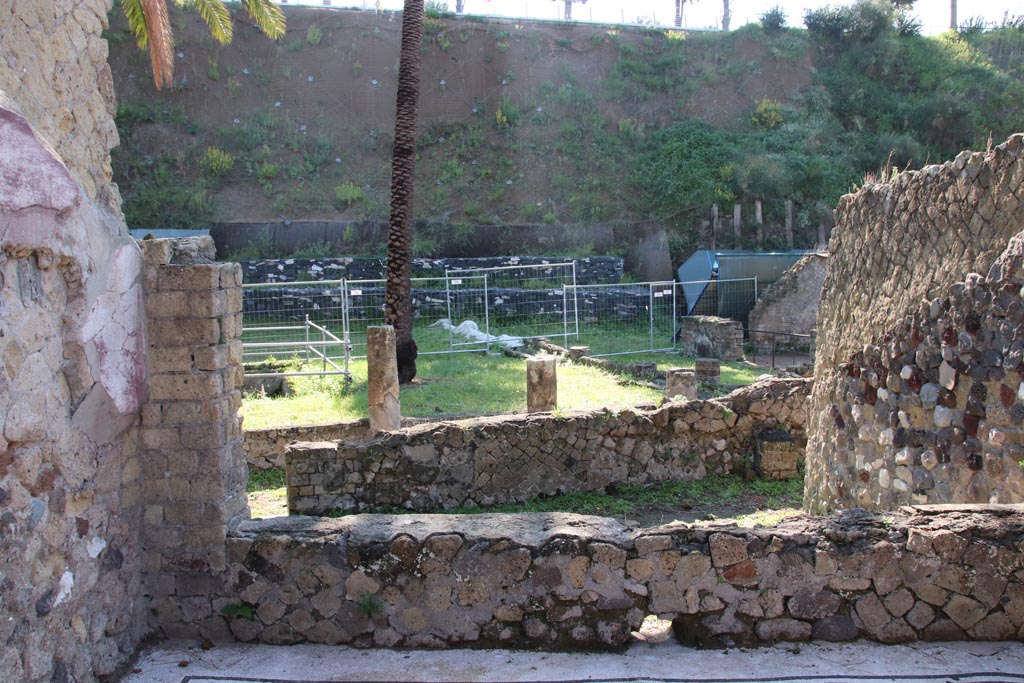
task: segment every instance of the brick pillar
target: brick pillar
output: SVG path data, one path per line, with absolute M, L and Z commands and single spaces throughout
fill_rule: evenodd
M 191 613 L 208 609 L 199 603 L 226 568 L 225 543 L 228 527 L 249 516 L 245 494 L 247 474 L 238 409 L 241 401 L 241 267 L 236 263 L 212 263 L 213 245 L 209 237 L 184 240 L 143 240 L 145 296 L 149 377 L 149 397 L 144 406 L 140 439 L 145 497 L 143 534 L 145 583 L 156 615 L 156 623 L 169 637 L 195 637 L 196 627 L 181 627 L 181 608 L 185 600 Z M 210 605 L 211 624 L 216 622 Z

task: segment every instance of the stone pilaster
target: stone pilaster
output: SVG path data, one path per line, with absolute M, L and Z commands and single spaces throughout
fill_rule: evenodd
M 181 623 L 181 609 L 214 616 L 207 586 L 218 581 L 226 566 L 225 539 L 229 530 L 248 515 L 245 489 L 247 474 L 238 409 L 241 401 L 241 270 L 236 263 L 212 263 L 212 240 L 207 238 L 186 241 L 144 240 L 144 279 L 148 340 L 149 396 L 143 410 L 141 437 L 145 500 L 143 535 L 146 584 L 155 611 L 156 627 Z M 197 633 L 164 629 L 167 636 L 193 636 Z

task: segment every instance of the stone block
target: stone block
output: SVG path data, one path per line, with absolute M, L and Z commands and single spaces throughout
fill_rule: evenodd
M 721 533 L 714 533 L 709 538 L 710 550 L 712 562 L 715 567 L 721 568 L 741 562 L 748 559 L 747 541 L 743 538 Z
M 166 347 L 151 347 L 148 352 L 149 373 L 156 374 L 188 372 L 192 369 L 192 358 L 190 349 L 178 346 Z
M 223 386 L 221 379 L 218 375 L 210 373 L 190 373 L 192 374 L 159 375 L 150 378 L 150 400 L 157 401 L 190 401 L 199 400 L 220 395 Z
M 158 291 L 145 294 L 145 306 L 147 315 L 152 319 L 167 318 L 184 318 L 189 317 L 190 313 L 188 298 L 179 292 L 164 292 Z
M 812 632 L 812 624 L 792 619 L 779 618 L 760 621 L 756 624 L 755 631 L 759 639 L 766 642 L 791 641 L 802 641 L 810 639 Z
M 221 342 L 222 336 L 221 327 L 217 319 L 191 319 L 159 319 L 150 321 L 147 332 L 151 348 L 157 346 L 187 346 L 217 344 Z
M 812 639 L 836 642 L 841 642 L 853 640 L 859 635 L 859 630 L 851 617 L 846 615 L 838 615 L 816 620 L 812 628 Z
M 962 595 L 954 595 L 947 605 L 943 608 L 943 612 L 962 629 L 968 630 L 983 619 L 987 615 L 988 610 L 982 603 Z
M 832 616 L 837 612 L 841 604 L 840 598 L 834 593 L 824 590 L 817 591 L 805 588 L 796 592 L 788 601 L 788 610 L 793 617 L 806 620 L 814 620 Z
M 205 291 L 220 289 L 221 283 L 221 272 L 238 264 L 214 264 L 178 265 L 170 265 L 158 267 L 157 286 L 160 292 L 177 291 L 188 291 L 192 290 Z

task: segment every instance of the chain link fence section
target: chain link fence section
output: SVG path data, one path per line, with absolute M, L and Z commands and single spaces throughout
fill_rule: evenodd
M 243 363 L 266 367 L 246 374 L 250 377 L 337 374 L 347 374 L 349 354 L 343 279 L 311 282 L 243 284 L 243 328 L 242 333 Z
M 544 337 L 567 344 L 577 337 L 579 330 L 575 292 L 576 282 L 575 262 L 546 264 L 506 266 L 482 269 L 454 269 L 446 271 L 449 280 L 486 277 L 486 306 L 483 320 L 473 321 L 482 326 L 486 334 L 496 337 L 531 338 Z

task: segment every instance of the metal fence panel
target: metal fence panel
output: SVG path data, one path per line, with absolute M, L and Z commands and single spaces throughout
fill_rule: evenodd
M 548 337 L 566 346 L 581 344 L 589 346 L 594 356 L 674 350 L 679 312 L 688 309 L 687 292 L 695 299 L 692 312 L 744 320 L 757 299 L 757 279 L 703 281 L 698 283 L 656 282 L 576 286 L 574 263 L 449 270 L 444 277 L 412 279 L 414 335 L 421 355 L 491 349 L 508 339 Z M 305 372 L 347 370 L 349 358 L 365 358 L 366 326 L 384 324 L 385 279 L 245 285 L 243 342 L 246 363 L 270 359 L 291 360 Z
M 453 298 L 448 289 L 448 283 L 446 277 L 412 278 L 413 333 L 420 355 L 447 353 L 457 350 L 473 350 L 486 347 L 486 342 L 473 342 L 456 336 L 441 322 L 461 315 L 474 314 L 486 304 L 486 300 L 478 294 L 479 303 L 474 307 L 473 298 L 467 294 L 474 289 L 485 289 L 482 278 L 464 278 L 467 296 Z M 366 358 L 366 330 L 368 326 L 383 325 L 386 285 L 386 279 L 373 280 L 347 280 L 344 300 L 347 305 L 348 332 L 352 347 L 352 358 Z
M 315 363 L 323 373 L 347 372 L 348 349 L 345 331 L 344 280 L 255 284 L 243 284 L 243 358 L 246 363 L 266 363 L 273 360 L 291 363 L 287 374 L 299 374 L 316 370 L 308 366 Z M 269 374 L 285 374 L 278 371 Z
M 704 315 L 735 319 L 746 322 L 749 312 L 757 302 L 757 278 L 744 278 L 746 279 L 709 280 L 685 282 L 679 283 L 680 293 L 680 306 L 683 311 L 690 310 L 690 315 Z
M 592 355 L 602 356 L 651 351 L 671 351 L 674 347 L 674 335 L 676 327 L 676 287 L 672 281 L 660 282 L 600 285 L 580 285 L 575 288 L 579 310 L 580 330 L 576 343 L 590 347 Z
M 449 280 L 471 277 L 486 277 L 487 296 L 484 314 L 490 335 L 524 338 L 545 337 L 570 342 L 578 333 L 577 302 L 575 296 L 575 263 L 563 263 L 498 267 L 486 269 L 456 269 L 447 271 Z

